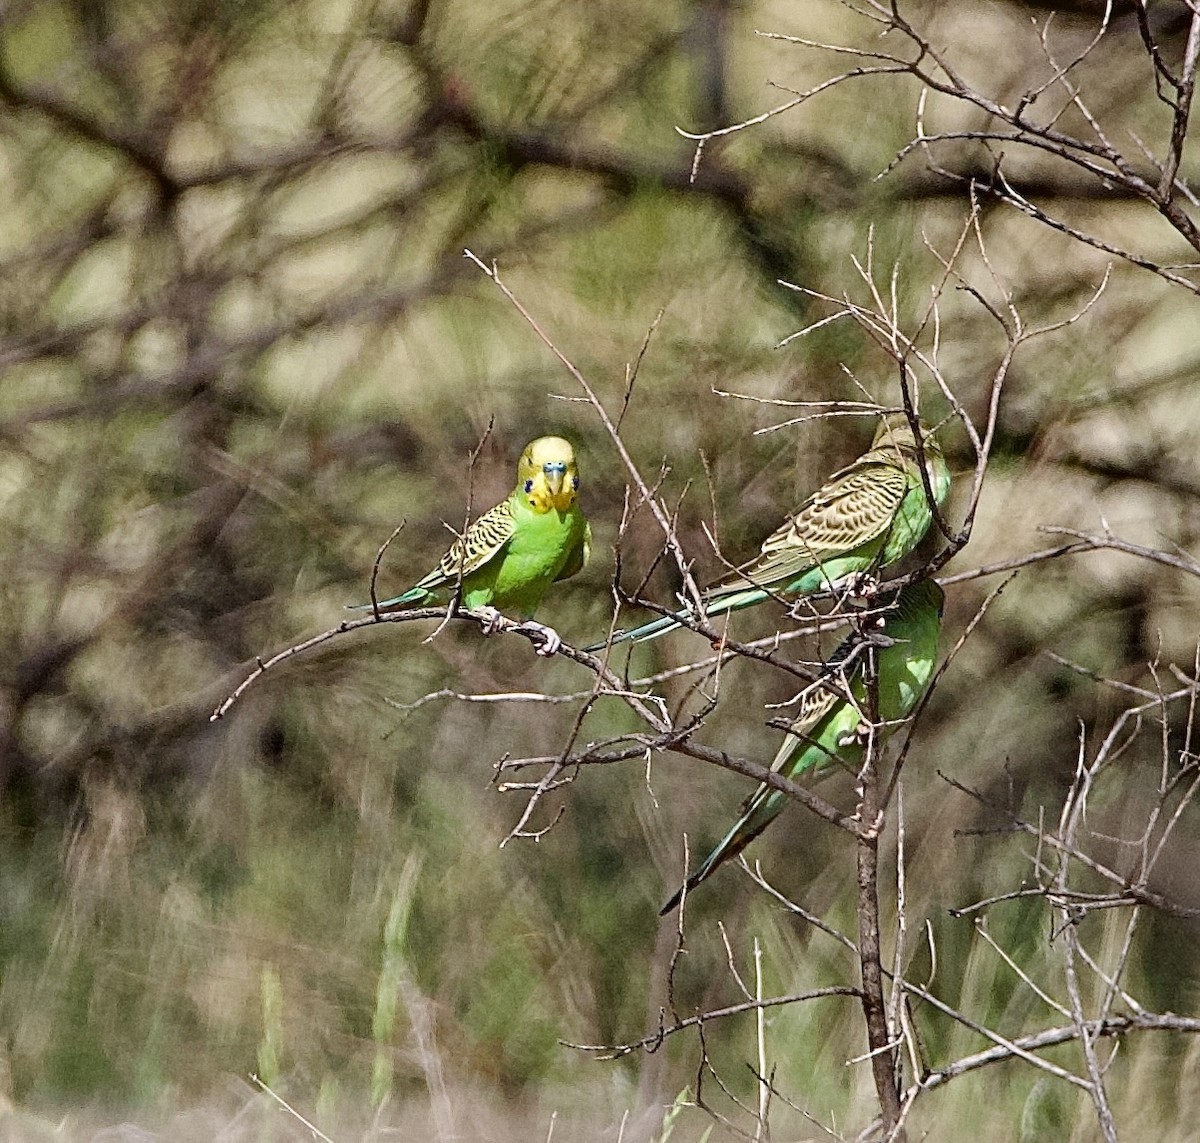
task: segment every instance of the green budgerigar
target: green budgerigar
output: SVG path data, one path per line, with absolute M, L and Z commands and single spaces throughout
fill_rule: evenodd
M 701 592 L 705 616 L 710 618 L 776 597 L 792 599 L 844 585 L 856 574 L 884 569 L 907 556 L 926 534 L 933 517 L 920 470 L 916 438 L 904 413 L 893 413 L 883 417 L 869 451 L 837 472 L 764 542 L 757 557 Z M 945 502 L 951 477 L 938 444 L 922 425 L 921 438 L 930 490 L 939 507 Z M 647 640 L 680 626 L 679 619 L 695 613 L 687 608 L 614 635 L 611 643 Z
M 461 605 L 491 616 L 484 633 L 494 630 L 500 611 L 514 611 L 523 621 L 523 627 L 541 632 L 545 639 L 537 654 L 553 655 L 561 645 L 561 637 L 551 628 L 530 619 L 551 585 L 579 573 L 590 558 L 591 529 L 578 506 L 579 477 L 577 460 L 571 443 L 555 435 L 534 439 L 522 452 L 517 471 L 517 484 L 507 498 L 477 518 L 451 546 L 435 568 L 404 593 L 377 604 L 381 612 L 446 603 L 461 585 Z M 371 610 L 372 604 L 360 604 L 354 608 Z
M 866 713 L 867 685 L 864 677 L 868 660 L 866 644 L 875 643 L 878 713 L 877 735 L 885 738 L 915 709 L 933 676 L 944 596 L 942 590 L 931 578 L 902 588 L 891 601 L 879 600 L 884 610 L 880 632 L 866 635 L 856 631 L 839 645 L 828 662 L 831 675 L 838 676 L 852 700 L 834 689 L 816 685 L 805 694 L 800 709 L 773 762 L 772 769 L 792 779 L 821 772 L 838 763 L 855 770 L 862 764 L 870 721 Z M 685 890 L 689 892 L 723 863 L 739 854 L 788 804 L 787 796 L 762 784 L 746 801 L 735 824 L 662 909 L 663 916 L 678 904 Z

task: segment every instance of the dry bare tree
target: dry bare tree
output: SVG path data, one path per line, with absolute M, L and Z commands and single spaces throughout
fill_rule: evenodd
M 444 1136 L 464 1123 L 448 1089 L 481 1073 L 521 1091 L 549 1073 L 553 1034 L 622 1056 L 647 1136 L 680 1084 L 736 1135 L 810 1119 L 838 1138 L 952 1121 L 980 1075 L 1021 1075 L 996 1119 L 1072 1124 L 1082 1103 L 1106 1140 L 1183 1120 L 1186 1090 L 1149 1116 L 1133 1082 L 1165 1054 L 1164 1076 L 1185 1070 L 1194 948 L 1196 585 L 1196 205 L 1189 125 L 1200 24 L 1195 4 L 811 6 L 752 39 L 756 6 L 514 5 L 352 3 L 331 14 L 293 4 L 84 3 L 8 4 L 0 18 L 0 159 L 10 196 L 0 283 L 0 550 L 5 580 L 0 776 L 13 885 L 0 1016 L 17 1100 L 51 1074 L 128 1091 L 152 1078 L 234 1071 L 230 1042 L 317 1086 L 367 1060 L 377 1095 L 424 1092 Z M 957 488 L 913 574 L 935 574 L 949 589 L 944 669 L 900 747 L 870 752 L 856 786 L 811 789 L 768 770 L 790 697 L 814 680 L 831 630 L 854 617 L 834 600 L 815 612 L 772 605 L 624 658 L 577 651 L 546 667 L 508 635 L 488 645 L 441 611 L 340 622 L 342 604 L 362 597 L 381 538 L 407 520 L 375 572 L 401 578 L 508 479 L 510 439 L 552 419 L 584 442 L 587 508 L 603 538 L 589 576 L 560 596 L 579 645 L 643 607 L 671 608 L 740 557 L 865 436 L 865 415 L 918 402 L 940 416 Z M 762 863 L 656 929 L 659 892 L 683 867 L 682 843 L 723 821 L 740 781 L 765 782 L 798 802 L 753 855 Z M 478 996 L 517 996 L 515 971 L 542 1000 L 493 1018 Z M 475 790 L 487 768 L 513 803 Z M 506 1019 L 530 1039 L 492 1047 Z M 764 108 L 762 75 L 791 90 Z M 447 806 L 471 821 L 450 844 Z M 182 1064 L 156 1044 L 198 1044 Z

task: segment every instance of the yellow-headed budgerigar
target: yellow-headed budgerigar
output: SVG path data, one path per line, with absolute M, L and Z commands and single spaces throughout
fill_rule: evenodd
M 561 645 L 561 637 L 551 628 L 530 619 L 552 583 L 571 577 L 584 568 L 590 554 L 591 530 L 577 503 L 580 480 L 575 452 L 569 441 L 553 435 L 534 439 L 522 452 L 517 471 L 517 484 L 507 498 L 477 518 L 451 546 L 436 567 L 405 592 L 378 605 L 382 612 L 447 602 L 461 586 L 461 605 L 488 615 L 485 634 L 495 629 L 501 611 L 513 611 L 524 621 L 522 627 L 541 632 L 545 639 L 537 654 L 553 655 Z M 370 609 L 372 604 L 361 604 L 356 609 Z
M 840 678 L 846 693 L 817 684 L 808 690 L 773 762 L 772 769 L 792 779 L 825 771 L 837 763 L 856 771 L 864 758 L 866 737 L 871 721 L 867 712 L 867 644 L 874 644 L 878 700 L 876 734 L 886 738 L 916 707 L 933 676 L 944 596 L 942 590 L 931 578 L 902 588 L 893 598 L 878 601 L 883 610 L 881 630 L 865 635 L 856 631 L 840 644 L 828 662 L 830 673 Z M 737 822 L 661 910 L 664 915 L 677 905 L 685 890 L 689 892 L 723 863 L 739 854 L 788 804 L 787 796 L 762 784 L 744 804 Z
M 843 585 L 860 573 L 880 571 L 902 559 L 915 548 L 930 527 L 932 512 L 919 465 L 916 437 L 904 413 L 892 413 L 882 419 L 869 451 L 836 473 L 763 542 L 759 555 L 701 593 L 707 618 L 759 603 L 770 597 L 793 599 Z M 921 442 L 930 489 L 937 504 L 942 506 L 950 488 L 950 475 L 940 448 L 922 424 Z M 613 636 L 611 643 L 647 640 L 680 626 L 679 618 L 695 615 L 689 607 Z

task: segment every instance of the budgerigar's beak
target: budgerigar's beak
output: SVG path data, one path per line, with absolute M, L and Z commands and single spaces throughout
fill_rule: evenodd
M 565 480 L 566 466 L 563 462 L 547 462 L 543 467 L 543 472 L 552 495 L 556 498 L 560 494 Z

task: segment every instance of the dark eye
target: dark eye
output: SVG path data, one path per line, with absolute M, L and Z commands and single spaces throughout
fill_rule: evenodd
M 526 479 L 524 486 L 524 491 L 527 493 L 531 493 L 533 486 L 533 479 Z
M 580 482 L 579 477 L 577 476 L 572 479 L 572 485 L 573 489 L 577 490 L 579 486 Z

